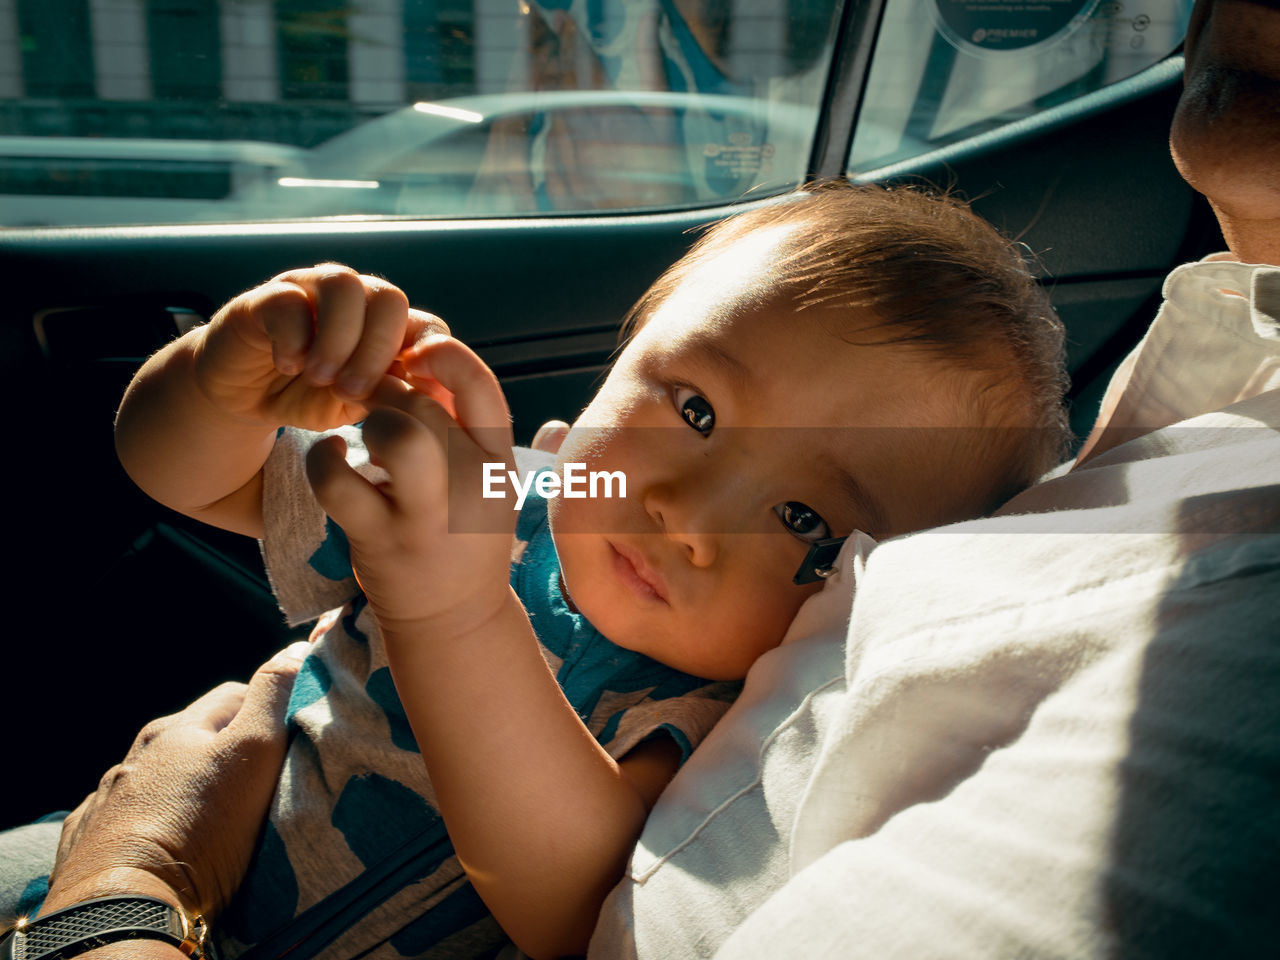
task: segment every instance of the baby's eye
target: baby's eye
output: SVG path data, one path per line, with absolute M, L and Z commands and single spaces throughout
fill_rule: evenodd
M 694 429 L 705 436 L 709 435 L 714 427 L 715 417 L 714 410 L 706 399 L 685 387 L 678 387 L 675 392 L 674 401 L 682 418 Z
M 804 503 L 790 501 L 774 506 L 775 512 L 786 529 L 802 541 L 813 542 L 830 538 L 832 535 L 827 524 L 819 514 Z

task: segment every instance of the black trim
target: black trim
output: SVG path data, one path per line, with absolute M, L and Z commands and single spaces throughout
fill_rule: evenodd
M 886 0 L 850 0 L 843 4 L 826 88 L 823 95 L 819 125 L 809 163 L 809 179 L 831 179 L 844 177 L 857 120 L 865 93 L 872 57 L 877 43 Z

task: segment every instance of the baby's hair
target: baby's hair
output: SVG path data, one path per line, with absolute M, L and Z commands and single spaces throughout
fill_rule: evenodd
M 1064 331 L 1048 297 L 1027 266 L 1024 246 L 1008 239 L 956 198 L 913 187 L 853 186 L 841 181 L 812 186 L 798 200 L 759 207 L 715 224 L 646 291 L 624 320 L 623 338 L 632 336 L 692 272 L 744 237 L 765 228 L 794 225 L 766 277 L 752 277 L 758 303 L 787 298 L 797 313 L 821 307 L 858 317 L 856 328 L 840 331 L 841 338 L 856 345 L 898 346 L 938 358 L 958 371 L 979 373 L 965 384 L 985 436 L 986 455 L 1007 461 L 1008 469 L 991 507 L 1037 479 L 1064 458 L 1071 438 L 1062 399 L 1068 382 L 1064 366 Z

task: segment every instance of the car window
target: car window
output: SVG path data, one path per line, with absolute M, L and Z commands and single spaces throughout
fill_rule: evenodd
M 12 0 L 0 4 L 0 226 L 216 222 L 335 217 L 475 217 L 694 208 L 787 191 L 805 180 L 842 15 L 839 0 L 744 4 L 721 0 Z M 886 0 L 849 161 L 852 173 L 871 171 L 1016 120 L 1134 73 L 1177 48 L 1192 0 Z
M 450 217 L 691 207 L 788 190 L 804 180 L 838 21 L 838 0 L 797 0 L 742 9 L 724 0 L 248 0 L 13 0 L 0 6 L 0 65 L 0 127 L 0 224 L 15 225 L 227 221 L 336 216 Z
M 888 0 L 848 161 L 849 172 L 857 174 L 910 158 L 1021 119 L 1138 73 L 1176 50 L 1184 36 L 1193 0 Z

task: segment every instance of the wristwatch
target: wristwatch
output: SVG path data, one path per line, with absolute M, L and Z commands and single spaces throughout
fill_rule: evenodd
M 208 937 L 208 928 L 201 915 L 192 916 L 160 899 L 138 895 L 128 895 L 91 899 L 31 920 L 21 919 L 0 942 L 0 960 L 67 960 L 87 951 L 110 943 L 132 939 L 156 939 L 168 943 L 195 960 L 217 960 Z

